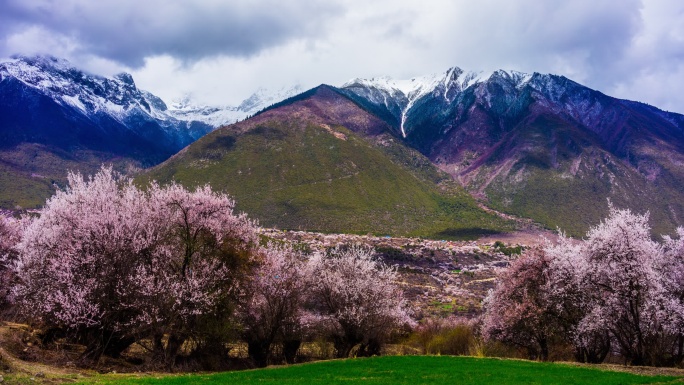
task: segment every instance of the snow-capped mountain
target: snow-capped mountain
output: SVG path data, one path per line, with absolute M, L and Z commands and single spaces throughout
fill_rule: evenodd
M 173 103 L 170 108 L 163 100 L 149 92 L 139 89 L 130 74 L 122 73 L 110 78 L 87 73 L 75 67 L 66 60 L 49 56 L 19 57 L 0 64 L 1 97 L 5 102 L 0 107 L 12 109 L 1 120 L 3 131 L 12 127 L 13 132 L 6 132 L 5 136 L 21 141 L 20 137 L 36 130 L 31 136 L 47 143 L 52 143 L 49 138 L 38 139 L 48 134 L 44 131 L 48 122 L 68 120 L 69 132 L 60 134 L 53 138 L 72 146 L 82 146 L 78 138 L 67 139 L 77 132 L 82 137 L 103 136 L 97 141 L 108 144 L 97 148 L 106 150 L 109 145 L 116 147 L 120 145 L 123 152 L 139 152 L 146 162 L 157 163 L 215 128 L 240 121 L 266 107 L 301 92 L 301 87 L 297 86 L 270 91 L 262 87 L 238 106 L 209 106 L 195 105 L 189 97 Z M 125 144 L 116 139 L 117 134 L 125 136 Z M 36 106 L 37 99 L 50 105 Z M 23 114 L 18 114 L 17 108 L 29 109 Z
M 242 102 L 237 108 L 250 116 L 269 106 L 301 93 L 304 91 L 300 85 L 295 85 L 291 87 L 283 87 L 274 91 L 269 90 L 265 88 L 260 88 L 253 94 Z
M 131 75 L 124 72 L 111 78 L 90 74 L 80 70 L 65 60 L 47 56 L 25 57 L 21 56 L 0 64 L 0 91 L 2 115 L 0 129 L 11 142 L 34 142 L 65 147 L 81 147 L 124 155 L 132 155 L 146 163 L 157 163 L 214 129 L 203 122 L 180 120 L 167 113 L 167 106 L 161 99 L 146 91 L 137 88 Z
M 486 73 L 466 72 L 453 67 L 442 74 L 402 81 L 386 78 L 356 79 L 343 85 L 340 91 L 368 111 L 381 118 L 390 125 L 392 134 L 425 155 L 436 165 L 451 175 L 476 196 L 486 200 L 495 208 L 525 217 L 532 217 L 552 228 L 558 226 L 577 234 L 585 230 L 588 223 L 596 223 L 605 212 L 606 197 L 619 206 L 650 212 L 661 231 L 668 231 L 664 223 L 683 225 L 684 208 L 675 202 L 681 201 L 684 189 L 684 115 L 664 111 L 642 103 L 613 98 L 562 76 L 536 73 L 530 74 L 502 70 Z
M 149 92 L 139 89 L 130 74 L 122 73 L 112 77 L 99 76 L 82 71 L 65 60 L 49 56 L 18 57 L 0 64 L 0 206 L 5 208 L 38 206 L 54 191 L 53 183 L 63 184 L 68 170 L 92 174 L 103 163 L 113 164 L 118 170 L 126 172 L 158 164 L 199 138 L 220 126 L 241 120 L 262 108 L 300 90 L 295 88 L 270 92 L 260 90 L 237 107 L 191 107 L 189 103 L 175 104 L 170 109 L 163 100 Z
M 399 80 L 388 77 L 383 77 L 367 79 L 356 78 L 347 82 L 341 86 L 342 90 L 347 90 L 377 106 L 382 106 L 396 119 L 403 137 L 407 137 L 407 130 L 406 125 L 409 114 L 418 101 L 428 96 L 441 99 L 444 104 L 449 104 L 467 89 L 478 86 L 495 76 L 506 78 L 512 81 L 515 87 L 519 88 L 528 83 L 532 75 L 514 71 L 479 72 L 465 71 L 457 67 L 453 67 L 441 74 L 434 74 L 412 78 L 407 80 Z
M 152 117 L 157 118 L 167 118 L 163 113 L 167 108 L 162 100 L 147 92 L 137 89 L 131 74 L 122 73 L 110 78 L 85 73 L 74 67 L 66 60 L 53 57 L 38 56 L 36 57 L 17 57 L 11 61 L 0 64 L 0 79 L 12 77 L 54 99 L 57 103 L 69 105 L 85 113 L 96 113 L 101 112 L 109 114 L 121 122 L 125 121 L 127 115 L 136 110 L 144 111 Z
M 182 98 L 171 103 L 167 113 L 172 116 L 180 120 L 191 121 L 197 121 L 205 123 L 213 127 L 218 127 L 234 123 L 243 120 L 248 117 L 271 105 L 293 96 L 301 93 L 304 90 L 298 85 L 291 87 L 285 87 L 272 91 L 265 88 L 259 88 L 256 92 L 246 99 L 239 106 L 214 106 L 198 105 L 194 104 L 191 96 L 187 95 Z
M 552 113 L 565 116 L 601 135 L 607 135 L 626 114 L 626 110 L 641 109 L 660 116 L 671 124 L 672 128 L 678 129 L 682 126 L 681 115 L 665 112 L 641 103 L 615 99 L 561 76 L 536 73 L 530 74 L 514 71 L 466 72 L 455 66 L 442 74 L 419 77 L 408 80 L 396 80 L 389 78 L 355 79 L 344 84 L 341 88 L 342 92 L 381 116 L 398 128 L 397 133 L 408 140 L 418 141 L 417 145 L 427 152 L 430 144 L 425 142 L 425 136 L 441 137 L 468 119 L 475 107 L 496 115 L 500 125 L 520 119 L 528 110 L 530 106 L 547 109 Z

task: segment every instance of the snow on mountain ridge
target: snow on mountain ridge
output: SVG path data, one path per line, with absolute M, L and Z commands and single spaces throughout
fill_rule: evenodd
M 72 66 L 68 61 L 50 56 L 37 56 L 33 57 L 17 56 L 10 61 L 0 64 L 0 74 L 17 79 L 29 87 L 34 88 L 61 104 L 67 104 L 89 114 L 104 113 L 123 123 L 127 116 L 139 111 L 155 119 L 160 119 L 164 120 L 170 118 L 158 109 L 165 106 L 160 99 L 151 102 L 145 99 L 150 94 L 137 89 L 130 74 L 123 73 L 111 78 L 86 73 Z
M 272 91 L 262 87 L 239 105 L 235 106 L 223 105 L 225 106 L 211 106 L 194 104 L 193 100 L 191 95 L 187 94 L 179 99 L 173 101 L 168 112 L 171 116 L 181 120 L 193 120 L 203 122 L 214 127 L 218 127 L 234 123 L 245 119 L 263 109 L 271 105 L 298 94 L 303 91 L 300 85 L 296 85 L 291 87 L 285 87 Z
M 248 115 L 236 107 L 228 106 L 210 106 L 194 105 L 188 99 L 185 104 L 177 102 L 172 103 L 171 108 L 166 112 L 171 116 L 179 120 L 190 121 L 197 121 L 205 123 L 215 128 L 242 120 Z
M 302 92 L 301 86 L 285 87 L 272 91 L 261 88 L 238 106 L 206 106 L 193 104 L 191 98 L 187 96 L 174 102 L 169 106 L 161 99 L 149 92 L 137 88 L 132 76 L 127 73 L 120 73 L 110 78 L 87 73 L 75 67 L 65 59 L 40 55 L 38 56 L 15 56 L 10 60 L 0 64 L 0 80 L 6 77 L 12 77 L 29 87 L 34 88 L 61 104 L 75 108 L 87 116 L 105 114 L 124 124 L 129 117 L 145 116 L 161 122 L 163 126 L 169 129 L 183 129 L 194 121 L 203 123 L 215 128 L 242 120 L 273 104 Z
M 405 124 L 411 109 L 420 99 L 429 94 L 441 95 L 447 103 L 451 102 L 456 93 L 461 92 L 473 86 L 486 82 L 497 73 L 511 79 L 519 86 L 523 83 L 529 82 L 532 76 L 524 73 L 513 71 L 479 72 L 465 71 L 458 67 L 452 67 L 444 73 L 415 77 L 407 80 L 395 79 L 388 76 L 368 79 L 357 78 L 344 83 L 341 88 L 347 89 L 377 104 L 383 104 L 388 110 L 393 111 L 397 109 L 400 129 L 402 136 L 406 138 Z
M 453 87 L 457 87 L 461 91 L 475 85 L 488 81 L 492 76 L 497 75 L 505 77 L 514 82 L 520 87 L 528 83 L 533 75 L 517 71 L 510 71 L 500 70 L 492 72 L 481 71 L 477 72 L 473 71 L 465 71 L 458 67 L 452 67 L 444 73 L 437 73 L 416 77 L 409 79 L 394 79 L 388 76 L 367 79 L 365 78 L 355 78 L 344 83 L 340 88 L 350 88 L 362 86 L 373 88 L 392 94 L 398 91 L 410 101 L 412 99 L 417 99 L 427 94 L 436 91 L 437 87 L 442 87 L 446 91 Z
M 238 109 L 251 115 L 259 111 L 264 108 L 298 94 L 304 91 L 300 85 L 295 85 L 291 87 L 283 87 L 274 91 L 269 90 L 263 87 L 261 87 L 253 94 L 242 102 L 238 107 Z

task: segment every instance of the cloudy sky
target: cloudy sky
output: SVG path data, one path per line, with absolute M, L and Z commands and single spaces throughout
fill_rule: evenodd
M 2 0 L 0 18 L 0 59 L 16 54 L 50 54 L 71 60 L 74 65 L 104 76 L 123 71 L 132 73 L 139 87 L 150 91 L 169 101 L 188 93 L 199 103 L 236 105 L 259 87 L 274 89 L 299 84 L 306 88 L 323 83 L 339 85 L 354 77 L 388 76 L 403 78 L 446 71 L 449 67 L 488 71 L 500 69 L 561 74 L 610 95 L 644 102 L 684 114 L 684 3 L 680 0 L 447 0 L 396 1 L 308 0 L 295 1 L 267 0 L 196 1 L 138 0 Z

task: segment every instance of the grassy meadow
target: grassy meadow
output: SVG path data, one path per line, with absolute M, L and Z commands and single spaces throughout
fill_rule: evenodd
M 129 384 L 201 384 L 205 385 L 222 384 L 374 384 L 455 384 L 472 385 L 559 384 L 569 385 L 574 384 L 673 384 L 682 382 L 682 377 L 666 376 L 649 376 L 561 364 L 499 359 L 445 356 L 387 356 L 369 358 L 326 361 L 282 367 L 273 367 L 264 369 L 210 374 L 154 375 L 139 376 L 123 375 L 106 375 L 93 377 L 78 384 L 124 385 Z

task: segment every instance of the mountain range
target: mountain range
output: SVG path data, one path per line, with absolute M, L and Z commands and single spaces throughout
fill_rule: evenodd
M 54 191 L 54 184 L 63 185 L 67 169 L 91 174 L 103 163 L 112 163 L 118 170 L 126 172 L 158 164 L 192 142 L 218 127 L 238 121 L 273 103 L 298 92 L 297 87 L 270 94 L 262 88 L 238 107 L 196 107 L 186 104 L 169 107 L 159 97 L 138 88 L 130 74 L 122 73 L 110 78 L 88 73 L 77 68 L 65 60 L 49 56 L 17 57 L 0 65 L 0 192 L 0 206 L 6 208 L 29 208 L 41 205 Z
M 684 116 L 641 103 L 613 98 L 561 76 L 510 71 L 467 72 L 455 67 L 444 73 L 405 80 L 386 78 L 354 79 L 338 87 L 323 85 L 304 92 L 295 87 L 269 94 L 261 90 L 237 107 L 193 106 L 189 99 L 173 103 L 170 108 L 156 96 L 137 89 L 130 75 L 103 78 L 81 72 L 56 58 L 22 58 L 0 65 L 0 205 L 6 207 L 36 201 L 47 194 L 30 183 L 43 177 L 37 170 L 49 163 L 54 180 L 69 166 L 110 162 L 127 171 L 157 165 L 139 175 L 139 179 L 176 180 L 189 186 L 207 183 L 234 196 L 239 207 L 269 226 L 322 230 L 462 237 L 511 229 L 512 223 L 492 214 L 492 210 L 533 220 L 550 229 L 560 228 L 572 235 L 580 235 L 607 214 L 609 199 L 615 206 L 650 212 L 655 233 L 671 233 L 684 219 Z M 9 189 L 3 180 L 21 174 L 25 187 Z
M 550 228 L 560 227 L 573 234 L 580 234 L 607 214 L 607 198 L 618 207 L 628 207 L 641 212 L 650 211 L 656 231 L 669 232 L 684 220 L 684 210 L 681 204 L 684 192 L 683 152 L 684 148 L 684 116 L 641 103 L 613 98 L 561 76 L 546 74 L 525 74 L 513 71 L 496 71 L 492 73 L 474 73 L 452 68 L 443 74 L 398 82 L 388 78 L 350 81 L 341 88 L 342 93 L 387 122 L 395 136 L 419 151 L 440 169 L 448 173 L 471 193 L 495 209 L 535 220 Z
M 201 138 L 158 166 L 140 176 L 141 181 L 156 180 L 163 183 L 173 180 L 190 187 L 210 184 L 213 188 L 230 193 L 236 200 L 236 207 L 259 219 L 261 224 L 270 227 L 344 233 L 365 233 L 426 236 L 444 238 L 467 238 L 513 228 L 511 224 L 480 208 L 475 200 L 451 179 L 449 175 L 440 171 L 424 156 L 391 133 L 391 126 L 339 92 L 336 88 L 323 85 L 279 103 L 249 119 L 219 129 Z

